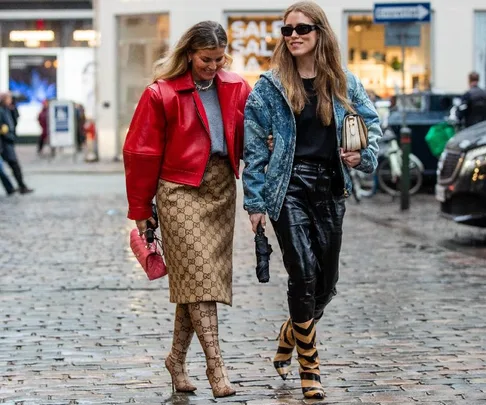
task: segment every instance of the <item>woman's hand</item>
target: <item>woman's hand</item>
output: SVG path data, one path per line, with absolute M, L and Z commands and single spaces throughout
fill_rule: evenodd
M 355 167 L 360 164 L 361 160 L 361 155 L 359 151 L 344 152 L 343 148 L 340 148 L 340 156 L 343 161 L 347 166 L 351 168 Z
M 145 233 L 147 229 L 147 221 L 150 221 L 154 226 L 155 228 L 156 224 L 155 219 L 152 217 L 149 218 L 144 220 L 135 220 L 137 229 L 138 227 L 139 235 L 145 234 Z
M 267 146 L 270 152 L 272 152 L 274 148 L 274 139 L 272 134 L 270 134 L 267 138 Z
M 266 224 L 265 214 L 259 213 L 249 214 L 250 221 L 252 225 L 252 229 L 254 233 L 256 233 L 258 224 L 261 223 L 263 228 L 265 228 Z

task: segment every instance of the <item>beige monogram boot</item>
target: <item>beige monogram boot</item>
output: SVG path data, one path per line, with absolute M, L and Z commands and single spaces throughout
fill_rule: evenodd
M 188 304 L 192 323 L 206 357 L 207 367 L 206 373 L 213 392 L 214 397 L 224 397 L 236 394 L 235 390 L 231 385 L 221 354 L 219 345 L 217 309 L 216 302 L 199 302 L 201 303 Z
M 173 342 L 171 351 L 165 361 L 165 365 L 171 376 L 172 382 L 172 389 L 181 392 L 194 392 L 197 388 L 191 382 L 188 377 L 185 362 L 187 352 L 194 334 L 194 331 L 189 313 L 187 304 L 177 304 L 176 309 L 174 325 Z

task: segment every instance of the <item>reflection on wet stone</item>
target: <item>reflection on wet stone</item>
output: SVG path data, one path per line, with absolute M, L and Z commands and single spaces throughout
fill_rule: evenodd
M 408 230 L 402 233 L 400 216 L 388 201 L 365 202 L 359 207 L 348 201 L 338 294 L 327 309 L 317 328 L 322 378 L 327 397 L 322 401 L 303 401 L 301 394 L 297 360 L 292 359 L 292 371 L 285 383 L 276 375 L 272 364 L 279 327 L 286 318 L 286 276 L 278 250 L 272 255 L 270 283 L 260 285 L 255 276 L 254 242 L 247 215 L 241 208 L 241 186 L 238 182 L 240 196 L 238 200 L 234 256 L 234 307 L 219 306 L 221 343 L 230 378 L 238 391 L 235 397 L 214 400 L 206 377 L 204 356 L 197 341 L 192 342 L 188 357 L 188 372 L 198 389 L 193 395 L 172 392 L 169 375 L 163 364 L 171 344 L 174 306 L 169 303 L 167 279 L 149 282 L 131 255 L 128 246 L 128 233 L 134 224 L 124 218 L 125 202 L 123 191 L 98 193 L 86 197 L 82 189 L 77 196 L 34 195 L 28 199 L 0 199 L 0 303 L 2 310 L 0 321 L 0 403 L 29 405 L 68 404 L 169 404 L 178 405 L 235 404 L 265 405 L 296 404 L 383 404 L 472 405 L 486 402 L 485 301 L 486 259 L 443 247 L 438 238 L 453 238 L 449 228 L 441 229 L 436 218 L 424 213 L 415 199 Z M 116 176 L 98 176 L 98 189 L 107 190 Z M 381 223 L 373 217 L 393 218 L 393 227 Z M 266 228 L 272 246 L 278 246 L 271 227 Z M 27 225 L 16 232 L 19 217 Z

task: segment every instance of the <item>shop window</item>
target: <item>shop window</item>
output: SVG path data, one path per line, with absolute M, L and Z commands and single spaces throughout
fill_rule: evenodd
M 386 46 L 385 41 L 386 29 L 384 24 L 373 24 L 372 15 L 349 15 L 348 20 L 348 53 L 347 57 L 348 68 L 360 78 L 364 86 L 370 93 L 385 98 L 392 96 L 403 89 L 408 93 L 415 91 L 421 91 L 430 89 L 431 77 L 430 38 L 430 24 L 420 24 L 416 31 L 421 34 L 418 46 L 410 46 L 405 48 L 405 81 L 402 77 L 402 65 L 403 61 L 401 46 Z
M 93 29 L 93 25 L 92 20 L 69 20 L 67 21 L 63 21 L 62 27 L 61 46 L 64 47 L 92 47 L 96 46 L 96 39 L 97 35 L 95 30 Z
M 81 33 L 91 32 L 91 39 L 94 35 L 92 21 L 88 20 L 14 20 L 0 21 L 1 31 L 1 46 L 5 48 L 41 48 L 74 47 L 83 47 L 94 46 L 94 42 L 87 40 L 86 35 L 82 36 Z
M 61 41 L 61 20 L 9 20 L 7 21 L 0 21 L 2 28 L 2 37 L 1 41 L 2 47 L 9 48 L 43 48 L 60 47 Z
M 230 69 L 240 74 L 248 80 L 251 85 L 255 83 L 261 73 L 270 68 L 270 60 L 280 35 L 280 28 L 283 24 L 282 18 L 282 14 L 256 14 L 248 13 L 242 14 L 232 13 L 227 15 L 228 51 L 234 60 Z
M 121 150 L 129 125 L 138 101 L 144 89 L 152 80 L 154 63 L 167 52 L 169 45 L 169 16 L 165 14 L 148 14 L 146 15 L 127 15 L 118 17 L 118 102 L 117 106 L 118 116 L 119 150 Z

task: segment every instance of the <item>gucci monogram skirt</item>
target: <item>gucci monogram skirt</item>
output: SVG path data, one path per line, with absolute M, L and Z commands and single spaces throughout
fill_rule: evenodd
M 226 157 L 212 156 L 207 167 L 200 188 L 159 180 L 157 195 L 157 205 L 164 255 L 168 273 L 171 302 L 181 304 L 208 301 L 214 301 L 232 305 L 232 250 L 235 219 L 236 189 L 235 177 Z

